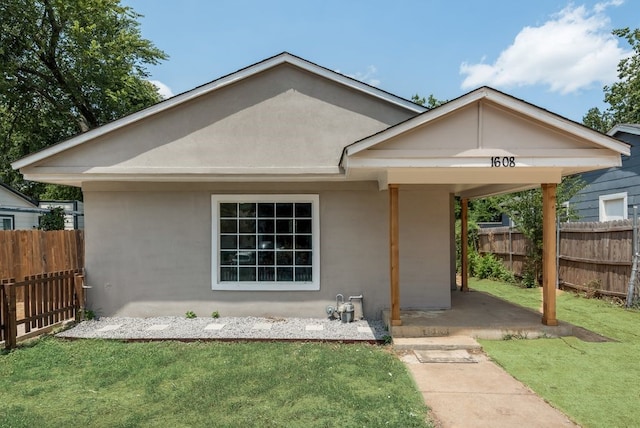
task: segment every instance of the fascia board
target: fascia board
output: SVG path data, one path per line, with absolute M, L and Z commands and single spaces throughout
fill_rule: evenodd
M 640 135 L 640 125 L 636 124 L 617 124 L 612 129 L 607 132 L 607 135 L 614 137 L 617 133 L 622 132 L 634 135 Z

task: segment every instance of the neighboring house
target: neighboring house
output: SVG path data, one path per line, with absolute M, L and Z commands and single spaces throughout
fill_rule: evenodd
M 86 222 L 86 265 L 89 304 L 98 314 L 129 316 L 179 315 L 191 310 L 201 315 L 217 310 L 223 315 L 324 316 L 325 306 L 335 302 L 336 294 L 363 295 L 365 316 L 377 319 L 384 307 L 450 309 L 451 291 L 455 286 L 454 197 L 475 198 L 544 185 L 548 204 L 562 176 L 620 165 L 620 154 L 628 154 L 628 145 L 491 88 L 482 87 L 432 110 L 289 54 L 283 53 L 12 163 L 27 179 L 83 187 Z
M 44 209 L 61 208 L 65 211 L 64 220 L 64 230 L 84 229 L 84 219 L 83 208 L 84 210 L 83 202 L 75 200 L 43 200 L 39 202 L 39 207 Z
M 589 172 L 581 175 L 587 185 L 569 202 L 579 215 L 579 221 L 594 222 L 627 219 L 632 215 L 632 206 L 640 204 L 640 153 L 636 148 L 640 148 L 640 124 L 620 124 L 611 129 L 607 134 L 624 142 L 631 146 L 631 156 L 622 156 L 622 166 Z
M 33 229 L 38 227 L 38 213 L 30 210 L 34 210 L 38 208 L 37 202 L 18 191 L 3 183 L 0 183 L 0 230 Z

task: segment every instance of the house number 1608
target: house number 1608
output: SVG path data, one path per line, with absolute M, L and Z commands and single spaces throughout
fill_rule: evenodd
M 496 156 L 496 157 L 490 157 L 491 167 L 515 167 L 516 165 L 515 161 L 515 157 L 511 156 L 512 157 L 500 157 Z

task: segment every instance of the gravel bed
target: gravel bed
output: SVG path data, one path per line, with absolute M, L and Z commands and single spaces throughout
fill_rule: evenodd
M 284 340 L 370 341 L 381 341 L 389 334 L 381 320 L 358 320 L 350 323 L 324 318 L 269 318 L 247 317 L 202 318 L 168 317 L 138 318 L 120 317 L 103 317 L 97 320 L 84 321 L 56 335 L 60 337 L 75 338 L 132 339 L 139 340 L 180 339 L 227 340 L 231 339 Z

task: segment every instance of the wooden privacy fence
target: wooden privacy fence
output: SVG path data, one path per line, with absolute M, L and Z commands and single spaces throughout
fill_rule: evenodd
M 559 228 L 558 259 L 559 285 L 575 289 L 596 291 L 601 294 L 625 298 L 631 273 L 633 254 L 633 224 L 631 219 L 611 222 L 580 222 L 562 223 Z M 516 275 L 522 274 L 526 252 L 525 248 L 526 242 L 523 235 L 515 229 L 507 227 L 480 229 L 479 234 L 479 253 L 484 254 L 494 254 Z
M 18 337 L 24 339 L 48 330 L 64 321 L 72 319 L 79 320 L 84 310 L 84 277 L 81 269 L 42 274 L 29 276 L 18 282 L 13 279 L 5 279 L 0 282 L 0 340 L 4 340 L 6 349 L 15 348 Z M 18 293 L 23 296 L 21 300 L 17 299 Z
M 12 230 L 10 231 L 0 231 L 0 278 L 20 278 L 43 272 L 56 272 L 66 270 L 80 269 L 84 267 L 84 235 L 82 230 L 43 231 L 39 230 Z

